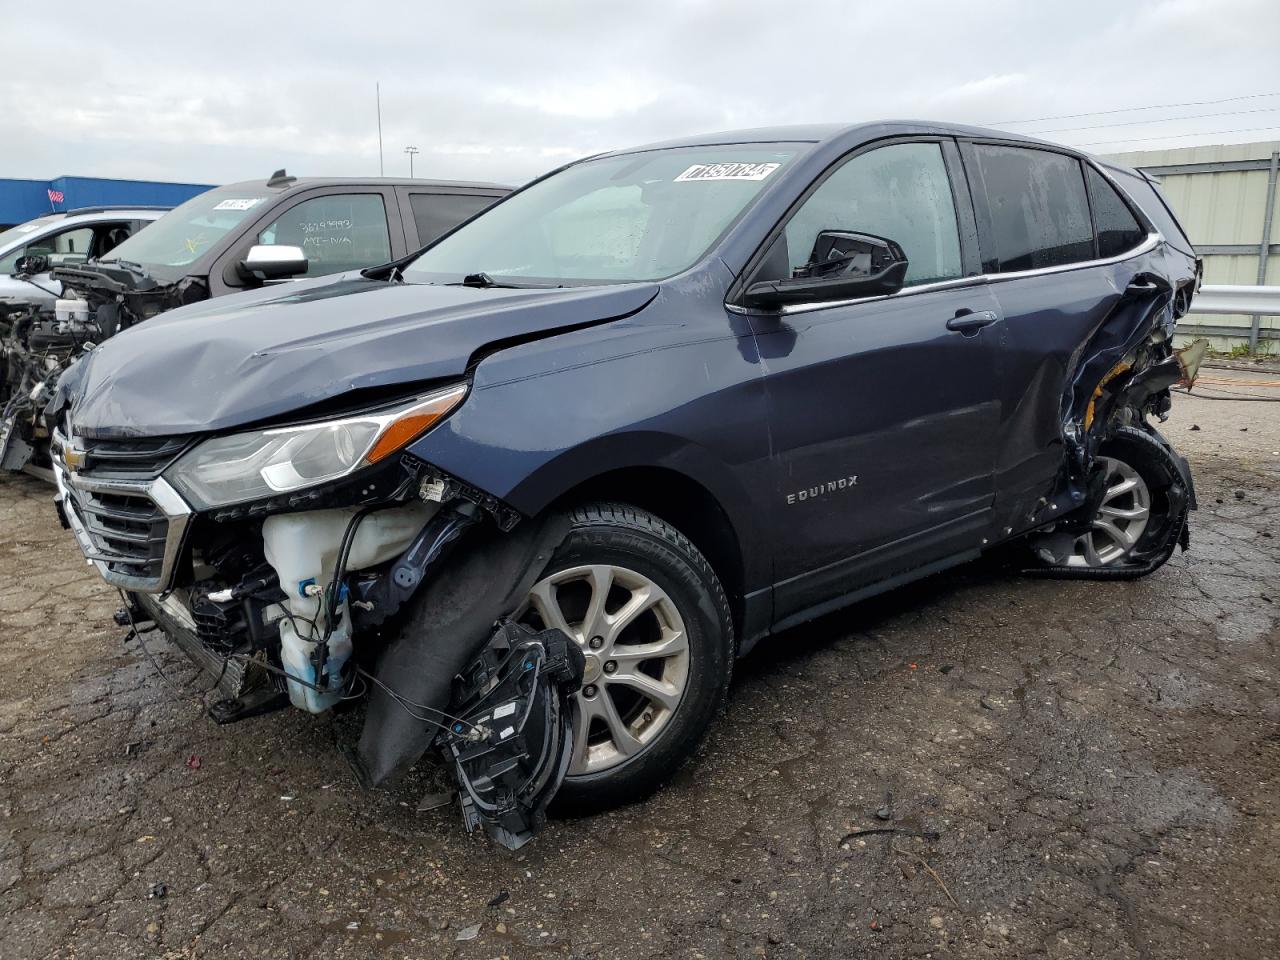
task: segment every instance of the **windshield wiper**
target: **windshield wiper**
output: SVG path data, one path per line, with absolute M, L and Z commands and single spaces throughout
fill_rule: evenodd
M 464 286 L 483 288 L 490 288 L 500 286 L 488 273 L 482 271 L 476 273 L 465 275 L 460 284 Z
M 147 269 L 142 265 L 132 261 L 116 258 L 109 259 L 99 259 L 98 263 L 117 265 L 140 275 L 147 276 Z

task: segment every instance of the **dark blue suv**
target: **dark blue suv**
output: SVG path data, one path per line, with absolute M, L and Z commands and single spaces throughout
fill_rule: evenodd
M 226 722 L 287 702 L 312 712 L 370 693 L 355 765 L 365 783 L 380 782 L 438 746 L 458 778 L 464 815 L 512 845 L 529 835 L 551 795 L 577 809 L 621 803 L 655 789 L 695 747 L 726 698 L 733 661 L 771 633 L 1011 543 L 1027 571 L 1063 577 L 1130 578 L 1155 571 L 1185 539 L 1194 494 L 1188 467 L 1151 424 L 1167 416 L 1171 384 L 1193 377 L 1198 349 L 1173 350 L 1172 335 L 1200 280 L 1196 254 L 1151 179 L 1063 147 L 985 129 L 888 121 L 850 127 L 796 127 L 718 134 L 591 157 L 536 180 L 416 254 L 380 267 L 220 299 L 169 312 L 100 346 L 65 376 L 48 415 L 57 434 L 60 511 L 87 555 L 126 596 L 121 622 L 154 622 L 220 680 L 215 717 Z

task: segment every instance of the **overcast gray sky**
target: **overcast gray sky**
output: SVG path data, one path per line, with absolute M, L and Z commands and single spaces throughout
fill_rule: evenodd
M 283 165 L 298 175 L 367 175 L 379 173 L 374 83 L 381 81 L 385 163 L 388 174 L 407 174 L 404 145 L 417 145 L 416 175 L 520 182 L 576 156 L 690 133 L 769 124 L 907 117 L 994 124 L 1155 104 L 1252 99 L 1007 126 L 1104 153 L 1127 149 L 1280 139 L 1280 94 L 1280 72 L 1280 0 L 967 0 L 807 0 L 710 0 L 706 2 L 366 3 L 335 2 L 168 4 L 65 0 L 54 6 L 0 0 L 0 176 L 46 177 L 71 174 L 218 183 L 260 177 Z M 1147 139 L 1197 131 L 1199 138 Z

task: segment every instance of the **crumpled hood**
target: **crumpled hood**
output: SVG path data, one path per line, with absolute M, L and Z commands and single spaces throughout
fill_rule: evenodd
M 473 354 L 485 345 L 623 317 L 642 309 L 659 291 L 654 283 L 535 290 L 399 284 L 345 275 L 272 287 L 177 309 L 134 327 L 100 345 L 64 375 L 54 405 L 59 410 L 70 404 L 77 434 L 98 438 L 177 435 L 226 429 L 282 415 L 357 390 L 463 375 Z

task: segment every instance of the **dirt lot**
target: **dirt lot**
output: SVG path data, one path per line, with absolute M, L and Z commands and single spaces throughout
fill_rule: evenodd
M 780 637 L 742 663 L 729 710 L 698 759 L 655 799 L 606 816 L 556 824 L 514 856 L 464 835 L 454 811 L 416 812 L 430 774 L 390 792 L 361 793 L 336 747 L 357 731 L 355 716 L 310 718 L 292 710 L 221 729 L 202 716 L 194 673 L 153 634 L 150 643 L 184 694 L 166 688 L 110 619 L 118 598 L 87 568 L 54 520 L 47 487 L 23 477 L 0 485 L 0 957 L 681 957 L 904 957 L 1273 958 L 1280 952 L 1280 409 L 1269 404 L 1179 400 L 1167 431 L 1196 467 L 1202 508 L 1194 518 L 1192 550 L 1143 583 L 1085 584 L 1014 579 L 987 565 L 958 570 Z

